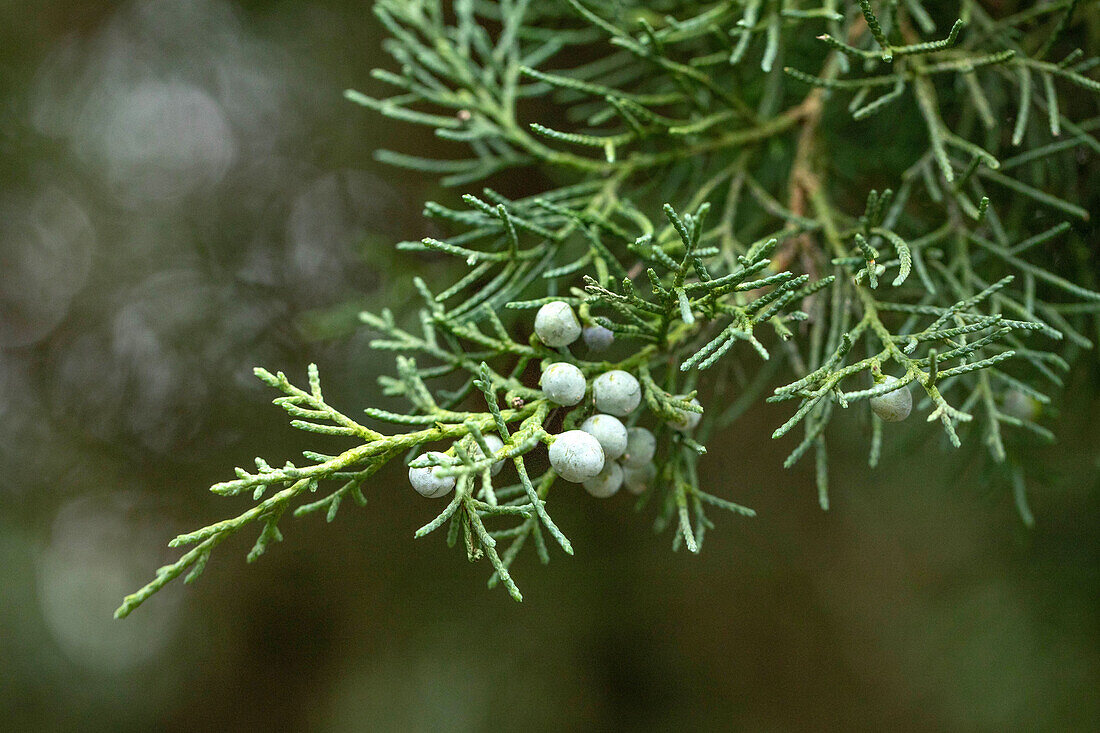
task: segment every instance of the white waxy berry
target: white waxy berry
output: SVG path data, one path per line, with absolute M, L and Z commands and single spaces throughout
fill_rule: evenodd
M 886 422 L 897 422 L 906 419 L 910 414 L 912 407 L 912 395 L 907 385 L 884 394 L 873 397 L 869 400 L 871 409 L 878 418 Z M 879 386 L 887 386 L 900 382 L 896 377 L 886 376 L 884 381 Z
M 423 496 L 430 498 L 439 498 L 450 492 L 455 487 L 456 481 L 454 476 L 438 476 L 439 466 L 428 466 L 426 467 L 409 469 L 409 480 L 414 489 Z M 445 454 L 438 452 L 430 452 L 424 455 L 436 458 L 445 463 L 450 460 Z
M 609 329 L 599 324 L 583 328 L 582 335 L 585 344 L 593 351 L 600 352 L 608 349 L 614 341 L 614 333 Z
M 649 487 L 653 485 L 657 473 L 655 465 L 650 462 L 641 466 L 622 465 L 624 486 L 633 494 L 639 495 L 645 492 Z
M 656 450 L 656 439 L 652 432 L 643 427 L 632 427 L 627 430 L 627 444 L 621 460 L 624 467 L 640 467 L 648 464 L 653 460 Z
M 581 429 L 597 438 L 603 450 L 607 460 L 613 460 L 619 458 L 627 448 L 628 440 L 628 431 L 621 421 L 616 417 L 605 414 L 597 414 L 586 419 L 581 425 Z
M 613 370 L 597 376 L 593 383 L 593 391 L 596 407 L 602 412 L 621 417 L 627 415 L 637 408 L 641 400 L 641 390 L 638 380 L 626 371 L 618 370 Z
M 623 484 L 623 469 L 615 461 L 608 461 L 602 470 L 594 477 L 583 482 L 583 486 L 588 493 L 597 498 L 607 498 L 615 494 Z
M 549 460 L 552 467 L 563 479 L 577 484 L 597 476 L 604 467 L 605 459 L 603 450 L 598 440 L 593 436 L 581 430 L 571 430 L 557 435 L 549 450 Z
M 577 404 L 583 399 L 586 388 L 586 380 L 580 369 L 574 365 L 566 362 L 557 362 L 548 366 L 540 378 L 540 384 L 546 397 L 553 403 L 564 406 L 572 406 Z
M 1006 414 L 1017 419 L 1034 421 L 1038 419 L 1042 411 L 1042 403 L 1033 396 L 1018 389 L 1012 389 L 1004 395 L 1002 411 Z
M 669 424 L 675 429 L 681 432 L 689 432 L 697 426 L 702 417 L 702 413 L 687 410 L 679 408 L 672 408 L 676 414 L 674 419 L 669 420 Z M 692 398 L 689 403 L 690 404 L 701 407 L 701 403 L 696 398 Z M 684 399 L 682 395 L 677 399 Z
M 567 346 L 577 340 L 581 334 L 581 325 L 570 305 L 562 301 L 553 301 L 542 306 L 537 312 L 534 323 L 534 332 L 542 342 L 551 347 L 556 348 Z
M 496 454 L 504 445 L 503 440 L 498 436 L 494 434 L 488 434 L 483 436 L 486 443 L 492 454 Z M 491 475 L 496 476 L 504 467 L 504 459 L 494 462 L 491 468 Z M 475 460 L 480 460 L 484 457 L 480 446 L 475 442 L 471 457 Z

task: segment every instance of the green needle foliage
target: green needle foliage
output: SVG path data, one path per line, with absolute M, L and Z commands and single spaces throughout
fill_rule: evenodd
M 373 475 L 392 460 L 455 479 L 453 498 L 415 537 L 441 531 L 451 546 L 461 540 L 469 560 L 487 559 L 491 580 L 522 599 L 509 569 L 523 548 L 531 544 L 542 561 L 573 546 L 548 513 L 558 476 L 546 465 L 544 446 L 594 413 L 592 390 L 575 409 L 556 407 L 539 390 L 539 365 L 570 361 L 589 379 L 616 368 L 632 373 L 642 384 L 643 407 L 624 420 L 651 428 L 657 437 L 656 475 L 637 502 L 691 552 L 700 550 L 712 506 L 750 517 L 754 512 L 717 495 L 727 487 L 701 484 L 698 469 L 707 437 L 728 427 L 756 400 L 790 403 L 789 416 L 772 436 L 793 443 L 787 467 L 812 453 L 821 507 L 827 507 L 829 433 L 853 422 L 865 426 L 870 466 L 878 464 L 886 431 L 867 406 L 901 383 L 915 395 L 914 417 L 892 434 L 921 438 L 923 421 L 936 424 L 950 447 L 976 446 L 1029 525 L 1024 452 L 1053 435 L 1039 420 L 1073 360 L 1092 347 L 1100 303 L 1086 246 L 1088 170 L 1100 148 L 1100 83 L 1091 74 L 1100 61 L 1074 46 L 1086 14 L 1096 24 L 1098 8 L 1071 0 L 1030 3 L 935 3 L 924 0 L 742 0 L 591 3 L 580 0 L 455 0 L 379 0 L 374 7 L 395 65 L 372 74 L 388 97 L 349 91 L 346 98 L 386 117 L 429 128 L 454 146 L 447 160 L 379 150 L 378 159 L 465 190 L 508 169 L 537 167 L 544 191 L 512 199 L 490 188 L 424 208 L 453 235 L 397 245 L 403 250 L 451 254 L 469 269 L 445 287 L 415 282 L 423 302 L 416 323 L 402 323 L 390 312 L 361 314 L 378 350 L 396 352 L 395 373 L 382 379 L 382 392 L 405 399 L 405 413 L 367 407 L 368 427 L 326 403 L 315 366 L 303 390 L 283 375 L 257 369 L 297 428 L 348 442 L 338 455 L 310 451 L 277 469 L 263 460 L 211 489 L 221 495 L 251 494 L 253 506 L 239 516 L 176 538 L 170 545 L 191 549 L 117 609 L 124 617 L 173 578 L 197 578 L 214 548 L 241 529 L 259 530 L 250 561 L 279 539 L 283 516 L 322 513 L 331 522 L 347 498 L 362 506 Z M 584 324 L 611 330 L 616 342 L 606 354 L 546 346 L 531 334 L 535 310 L 551 300 L 571 304 Z M 692 431 L 674 429 L 702 404 L 702 422 Z M 504 443 L 494 453 L 486 435 Z

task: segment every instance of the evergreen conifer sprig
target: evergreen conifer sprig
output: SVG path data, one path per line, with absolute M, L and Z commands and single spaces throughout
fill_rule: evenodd
M 1090 75 L 1100 61 L 1075 46 L 1078 16 L 1097 11 L 1069 0 L 990 8 L 978 2 L 796 0 L 588 4 L 581 2 L 380 0 L 375 7 L 398 70 L 375 70 L 373 78 L 398 92 L 384 99 L 349 90 L 346 98 L 397 121 L 428 127 L 456 151 L 446 160 L 380 150 L 378 159 L 464 189 L 513 168 L 538 166 L 551 185 L 517 199 L 489 189 L 425 207 L 452 235 L 398 244 L 404 250 L 452 255 L 467 271 L 445 288 L 414 281 L 423 302 L 415 325 L 389 311 L 361 314 L 375 350 L 396 352 L 396 374 L 381 379 L 382 392 L 407 402 L 404 413 L 366 407 L 367 426 L 326 403 L 314 366 L 302 390 L 281 374 L 257 369 L 297 428 L 350 442 L 341 454 L 304 451 L 304 462 L 275 468 L 262 460 L 211 490 L 229 496 L 251 492 L 254 506 L 241 515 L 172 540 L 191 549 L 118 608 L 122 617 L 178 575 L 197 578 L 215 546 L 249 524 L 260 528 L 250 562 L 281 537 L 278 525 L 288 509 L 296 516 L 323 511 L 331 522 L 347 497 L 362 505 L 383 465 L 400 458 L 424 495 L 454 494 L 417 538 L 446 527 L 447 541 L 491 565 L 490 585 L 502 584 L 519 601 L 511 565 L 528 543 L 546 563 L 553 545 L 572 555 L 572 545 L 550 515 L 551 499 L 574 500 L 546 449 L 608 410 L 600 381 L 621 372 L 637 384 L 639 406 L 617 413 L 632 436 L 653 435 L 653 448 L 620 450 L 601 440 L 602 472 L 584 487 L 599 497 L 623 484 L 656 510 L 656 528 L 675 527 L 673 544 L 697 552 L 710 523 L 708 505 L 752 517 L 752 511 L 720 496 L 725 487 L 699 483 L 706 441 L 760 399 L 791 405 L 774 438 L 799 432 L 785 466 L 813 452 L 820 505 L 829 505 L 828 436 L 834 419 L 869 423 L 869 465 L 878 465 L 886 432 L 917 434 L 918 428 L 883 428 L 914 410 L 940 429 L 951 447 L 984 446 L 992 477 L 1010 488 L 1024 523 L 1035 521 L 1027 505 L 1025 449 L 1053 438 L 1043 408 L 1055 397 L 1072 362 L 1093 345 L 1100 297 L 1080 236 L 1089 217 L 1088 176 L 1077 163 L 1100 153 L 1100 84 Z M 555 396 L 538 376 L 553 365 L 581 381 L 577 401 Z M 548 306 L 573 333 L 558 345 L 537 330 Z

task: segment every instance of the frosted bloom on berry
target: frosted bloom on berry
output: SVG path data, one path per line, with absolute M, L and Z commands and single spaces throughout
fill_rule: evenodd
M 614 341 L 614 335 L 612 331 L 601 325 L 595 325 L 583 328 L 582 335 L 585 344 L 593 351 L 600 352 L 608 349 Z
M 602 470 L 594 477 L 583 482 L 584 489 L 591 495 L 597 498 L 608 498 L 618 492 L 623 482 L 623 471 L 619 464 L 613 461 L 608 461 Z
M 1018 419 L 1034 421 L 1038 419 L 1042 411 L 1042 403 L 1033 396 L 1018 389 L 1012 389 L 1004 395 L 1002 409 L 1005 414 Z
M 624 486 L 633 494 L 639 495 L 645 492 L 648 488 L 652 486 L 657 474 L 656 467 L 651 462 L 640 466 L 622 465 Z
M 496 454 L 504 445 L 503 441 L 497 434 L 488 434 L 483 436 L 486 443 L 492 454 Z M 504 468 L 504 459 L 494 462 L 491 468 L 491 475 L 495 476 Z M 475 442 L 471 457 L 476 461 L 484 458 L 480 445 Z
M 586 388 L 586 380 L 581 370 L 574 365 L 566 362 L 557 362 L 548 366 L 540 378 L 540 384 L 546 397 L 553 403 L 564 406 L 574 406 L 583 399 Z
M 613 370 L 597 376 L 593 383 L 593 391 L 596 407 L 602 412 L 621 417 L 627 415 L 637 408 L 641 400 L 641 390 L 638 380 L 626 371 L 618 370 Z
M 579 338 L 581 334 L 581 325 L 570 305 L 562 301 L 553 301 L 542 306 L 537 312 L 534 323 L 534 330 L 537 337 L 545 344 L 554 348 L 568 346 Z
M 585 420 L 581 425 L 581 429 L 597 438 L 604 452 L 606 459 L 611 460 L 619 458 L 627 448 L 628 436 L 628 431 L 620 420 L 613 416 L 605 414 L 597 414 Z
M 603 450 L 598 440 L 593 436 L 581 430 L 571 430 L 557 435 L 549 450 L 549 460 L 552 467 L 563 479 L 577 484 L 597 476 L 604 467 L 605 459 Z
M 675 429 L 681 432 L 689 432 L 697 426 L 702 417 L 702 413 L 687 410 L 679 408 L 673 408 L 676 414 L 674 419 L 669 420 L 669 424 Z M 690 404 L 701 407 L 701 403 L 696 398 L 692 398 L 689 403 Z M 677 399 L 683 399 L 684 395 L 679 395 Z
M 869 400 L 871 409 L 878 418 L 886 422 L 897 422 L 906 419 L 910 414 L 912 407 L 912 395 L 907 385 L 884 394 L 873 397 Z M 884 381 L 879 386 L 887 386 L 901 381 L 892 376 L 886 376 Z
M 656 451 L 656 439 L 652 432 L 643 427 L 632 427 L 627 430 L 627 444 L 621 461 L 625 467 L 640 467 L 650 463 L 653 459 Z
M 429 466 L 421 468 L 409 468 L 409 480 L 414 489 L 423 496 L 430 498 L 438 498 L 444 496 L 452 490 L 456 483 L 455 476 L 438 476 L 439 466 Z M 424 455 L 436 458 L 443 462 L 451 460 L 444 454 L 439 452 L 430 452 Z

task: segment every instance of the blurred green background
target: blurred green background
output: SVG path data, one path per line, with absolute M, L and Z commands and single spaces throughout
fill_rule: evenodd
M 423 199 L 456 197 L 415 176 L 376 165 L 369 154 L 380 145 L 408 151 L 437 146 L 428 134 L 398 126 L 342 100 L 344 87 L 370 87 L 369 68 L 388 64 L 366 1 L 305 2 L 8 0 L 0 3 L 0 512 L 0 729 L 28 731 L 361 730 L 1051 730 L 1100 730 L 1100 455 L 1098 379 L 1094 356 L 1076 371 L 1054 427 L 1063 442 L 1032 454 L 1042 480 L 1029 487 L 1037 528 L 1023 528 L 1006 487 L 984 488 L 972 452 L 948 457 L 936 438 L 914 444 L 888 439 L 882 468 L 868 471 L 862 435 L 835 442 L 832 510 L 819 511 L 808 467 L 780 471 L 788 446 L 766 439 L 784 411 L 760 405 L 712 446 L 704 465 L 713 491 L 758 509 L 754 521 L 719 515 L 701 556 L 670 552 L 671 535 L 655 536 L 625 495 L 601 502 L 563 486 L 554 513 L 578 551 L 543 568 L 528 554 L 514 568 L 526 601 L 516 605 L 438 536 L 414 543 L 411 533 L 439 508 L 412 493 L 396 467 L 369 486 L 367 508 L 346 507 L 331 526 L 316 517 L 282 523 L 286 541 L 246 568 L 247 536 L 223 545 L 198 585 L 169 587 L 123 622 L 110 618 L 118 602 L 174 554 L 164 547 L 169 537 L 241 511 L 247 501 L 216 498 L 203 490 L 258 454 L 280 461 L 307 447 L 250 373 L 256 363 L 302 378 L 308 361 L 318 361 L 331 401 L 351 413 L 376 401 L 374 380 L 391 362 L 365 348 L 370 336 L 354 326 L 356 308 L 405 303 L 410 271 L 445 280 L 446 262 L 393 256 L 392 242 L 440 233 L 418 215 Z

